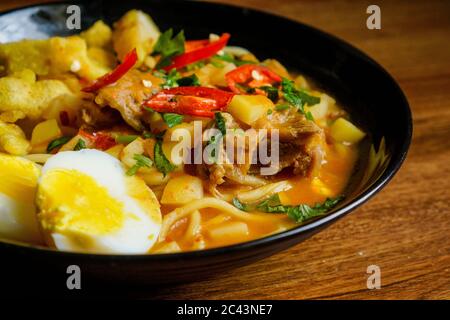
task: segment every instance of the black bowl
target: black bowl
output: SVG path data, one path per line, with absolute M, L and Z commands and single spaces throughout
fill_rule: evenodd
M 89 27 L 94 21 L 101 19 L 111 24 L 129 9 L 138 8 L 150 14 L 163 31 L 168 28 L 183 29 L 189 38 L 205 38 L 211 33 L 232 33 L 231 44 L 244 46 L 261 58 L 276 58 L 287 66 L 308 75 L 327 91 L 332 93 L 349 111 L 355 121 L 369 133 L 365 151 L 347 191 L 347 198 L 328 215 L 285 232 L 245 243 L 208 250 L 173 254 L 143 255 L 102 255 L 59 252 L 51 249 L 11 242 L 0 242 L 0 254 L 3 268 L 7 265 L 13 270 L 26 266 L 26 273 L 41 272 L 45 270 L 54 276 L 65 276 L 67 265 L 78 265 L 84 273 L 91 275 L 98 279 L 135 283 L 162 283 L 188 281 L 207 277 L 229 268 L 243 265 L 268 256 L 297 244 L 333 223 L 365 202 L 387 184 L 400 167 L 406 155 L 410 142 L 412 131 L 411 113 L 406 98 L 392 77 L 379 65 L 359 50 L 332 36 L 308 26 L 274 15 L 227 5 L 185 1 L 133 1 L 129 0 L 112 5 L 106 1 L 79 2 L 82 15 L 82 29 Z M 0 41 L 12 41 L 27 38 L 43 38 L 56 35 L 68 35 L 80 31 L 66 29 L 67 3 L 32 6 L 0 14 Z M 369 151 L 369 144 L 374 144 L 376 153 Z

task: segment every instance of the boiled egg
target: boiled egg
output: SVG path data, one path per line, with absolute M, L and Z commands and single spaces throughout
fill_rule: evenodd
M 99 253 L 137 254 L 148 252 L 158 238 L 162 220 L 159 203 L 155 196 L 142 179 L 136 176 L 128 176 L 121 162 L 107 153 L 91 149 L 86 149 L 79 151 L 73 151 L 61 152 L 50 158 L 43 167 L 39 180 L 37 194 L 38 218 L 47 243 L 60 250 L 80 252 Z
M 37 183 L 40 173 L 40 167 L 31 161 L 20 157 L 0 153 L 0 238 L 9 239 L 31 243 L 39 244 L 43 243 L 36 217 L 36 212 L 35 199 Z

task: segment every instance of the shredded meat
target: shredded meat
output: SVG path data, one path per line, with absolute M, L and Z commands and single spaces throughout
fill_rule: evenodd
M 141 131 L 145 128 L 143 124 L 145 122 L 146 114 L 142 107 L 143 102 L 150 97 L 161 80 L 148 73 L 144 73 L 134 69 L 126 73 L 122 78 L 112 85 L 104 87 L 98 91 L 95 101 L 100 107 L 108 106 L 119 111 L 125 121 L 136 130 Z
M 322 131 L 323 130 L 312 121 L 307 120 L 304 115 L 301 114 L 293 108 L 288 109 L 280 112 L 274 112 L 266 117 L 264 117 L 257 121 L 253 127 L 256 129 L 267 129 L 270 133 L 273 129 L 277 129 L 279 133 L 279 138 L 281 142 L 291 142 L 300 138 Z

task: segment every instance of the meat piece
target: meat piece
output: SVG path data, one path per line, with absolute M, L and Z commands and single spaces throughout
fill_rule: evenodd
M 279 132 L 279 137 L 281 142 L 286 142 L 295 140 L 300 137 L 323 131 L 322 129 L 316 125 L 313 121 L 307 120 L 304 115 L 303 115 L 293 108 L 282 111 L 276 111 L 269 115 L 258 120 L 253 127 L 256 129 L 267 129 L 270 133 L 273 129 L 277 129 Z
M 143 123 L 147 115 L 146 112 L 142 107 L 143 102 L 149 98 L 153 94 L 154 90 L 159 88 L 160 79 L 148 73 L 144 73 L 134 69 L 128 72 L 114 84 L 105 87 L 99 90 L 97 95 L 95 101 L 100 107 L 108 106 L 119 111 L 123 118 L 130 126 L 139 131 L 143 131 L 144 127 Z
M 228 184 L 234 184 L 254 186 L 260 186 L 267 183 L 264 178 L 247 174 L 251 164 L 248 160 L 244 163 L 238 163 L 237 158 L 238 154 L 244 152 L 246 160 L 250 159 L 249 155 L 257 146 L 251 146 L 247 143 L 243 143 L 244 148 L 240 150 L 235 149 L 234 154 L 236 159 L 227 159 L 227 154 L 225 149 L 226 143 L 224 142 L 219 150 L 219 155 L 218 159 L 222 159 L 219 163 L 209 164 L 202 164 L 196 170 L 201 174 L 209 176 L 209 191 L 215 196 L 220 198 L 222 197 L 220 193 L 217 189 L 217 185 Z M 239 125 L 229 113 L 221 113 L 224 120 L 226 129 L 242 129 Z M 233 138 L 238 139 L 245 137 L 237 135 Z M 216 127 L 215 122 L 211 122 L 211 127 Z M 225 139 L 232 137 L 229 134 Z M 236 142 L 236 149 L 238 145 Z

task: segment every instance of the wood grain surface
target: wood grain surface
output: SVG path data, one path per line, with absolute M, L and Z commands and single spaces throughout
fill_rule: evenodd
M 160 288 L 142 288 L 128 293 L 131 297 L 173 299 L 450 299 L 450 34 L 450 1 L 375 1 L 381 8 L 382 30 L 367 30 L 366 25 L 366 8 L 372 1 L 254 0 L 219 0 L 223 2 L 255 8 L 285 16 L 319 28 L 347 41 L 367 53 L 387 69 L 399 83 L 407 96 L 413 112 L 414 124 L 413 142 L 407 159 L 401 170 L 386 188 L 361 208 L 314 237 L 291 249 L 254 264 L 231 271 L 201 282 Z M 366 285 L 368 275 L 366 271 L 369 265 L 378 265 L 381 269 L 381 289 L 369 290 Z M 39 1 L 1 0 L 0 5 L 1 10 L 38 2 Z

